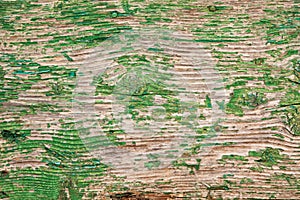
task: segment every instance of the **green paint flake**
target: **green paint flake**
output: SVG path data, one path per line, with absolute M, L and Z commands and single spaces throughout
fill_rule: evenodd
M 62 53 L 62 54 L 67 60 L 71 62 L 74 61 L 67 53 Z
M 224 160 L 234 160 L 243 161 L 247 161 L 247 160 L 244 156 L 236 155 L 223 155 L 222 158 Z
M 274 134 L 272 135 L 281 139 L 282 139 L 286 138 L 281 134 Z
M 207 108 L 212 108 L 212 105 L 210 97 L 207 95 L 206 94 L 205 104 Z

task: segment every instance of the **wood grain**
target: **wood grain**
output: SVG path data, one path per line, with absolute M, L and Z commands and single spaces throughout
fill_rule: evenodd
M 0 8 L 0 132 L 0 199 L 233 199 L 300 199 L 300 156 L 299 151 L 300 143 L 299 104 L 300 100 L 299 35 L 299 2 L 290 0 L 278 1 L 196 1 L 192 0 L 162 1 L 120 1 L 58 0 L 18 1 L 12 2 L 2 0 Z M 120 48 L 122 41 L 126 43 L 131 49 Z M 136 39 L 123 39 L 132 36 Z M 112 40 L 120 37 L 121 41 Z M 136 74 L 146 72 L 143 76 Z

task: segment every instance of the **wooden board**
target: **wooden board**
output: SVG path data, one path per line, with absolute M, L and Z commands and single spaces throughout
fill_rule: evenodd
M 156 1 L 122 0 L 118 1 L 64 0 L 9 1 L 1 0 L 0 5 L 0 134 L 0 199 L 230 199 L 300 199 L 300 122 L 300 115 L 299 4 L 298 0 L 274 1 L 193 1 Z

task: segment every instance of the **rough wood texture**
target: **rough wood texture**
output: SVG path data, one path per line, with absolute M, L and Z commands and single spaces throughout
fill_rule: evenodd
M 6 1 L 0 0 L 0 132 L 0 199 L 230 199 L 300 199 L 300 114 L 299 1 L 197 1 L 192 0 L 164 1 L 113 1 L 69 0 Z

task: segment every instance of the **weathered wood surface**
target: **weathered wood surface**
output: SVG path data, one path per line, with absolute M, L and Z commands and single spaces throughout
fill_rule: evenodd
M 0 0 L 0 48 L 0 132 L 0 198 L 5 199 L 226 199 L 300 199 L 300 141 L 299 106 L 300 102 L 299 29 L 299 1 L 192 1 L 104 1 L 70 0 L 5 1 Z

